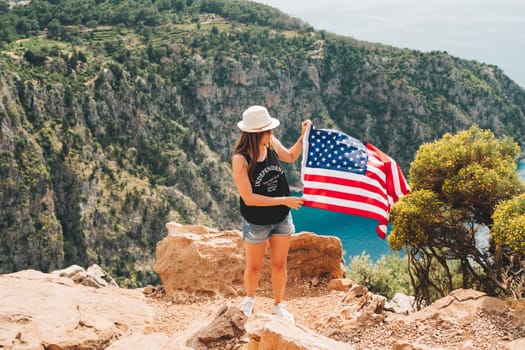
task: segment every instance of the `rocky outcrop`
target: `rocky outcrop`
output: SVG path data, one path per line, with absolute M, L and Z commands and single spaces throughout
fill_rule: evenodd
M 158 322 L 155 317 L 153 308 L 148 304 L 141 290 L 131 290 L 110 286 L 103 288 L 88 287 L 74 282 L 72 278 L 60 277 L 58 273 L 48 274 L 32 270 L 27 270 L 0 276 L 0 297 L 2 301 L 0 308 L 0 348 L 11 349 L 51 349 L 55 350 L 72 349 L 86 350 L 91 349 L 223 349 L 228 342 L 240 345 L 250 342 L 249 349 L 267 350 L 272 349 L 333 349 L 353 349 L 350 345 L 337 342 L 314 332 L 303 326 L 295 325 L 268 314 L 261 314 L 246 323 L 247 319 L 238 308 L 221 307 L 212 318 L 213 309 L 207 316 L 195 315 L 195 323 L 189 324 L 186 331 L 181 334 L 168 334 L 156 332 L 155 327 Z M 78 269 L 72 266 L 69 271 Z
M 506 334 L 502 334 L 502 338 L 517 339 L 505 345 L 504 349 L 515 349 L 516 344 L 523 342 L 523 335 L 525 335 L 525 315 L 522 310 L 514 315 L 505 300 L 488 296 L 484 293 L 468 289 L 459 289 L 452 292 L 447 296 L 438 300 L 427 307 L 408 315 L 396 314 L 389 316 L 389 326 L 399 345 L 396 349 L 420 349 L 425 350 L 436 349 L 436 347 L 422 345 L 421 343 L 439 344 L 443 337 L 456 338 L 459 345 L 458 350 L 472 350 L 476 348 L 472 345 L 473 335 L 463 334 L 463 329 L 473 328 L 480 333 L 487 332 L 495 328 L 495 324 L 482 322 L 485 318 L 493 321 L 493 323 L 497 323 Z M 404 340 L 402 335 L 415 332 L 428 333 L 425 339 L 421 338 L 420 342 L 416 343 Z M 401 344 L 409 344 L 402 348 Z
M 172 317 L 184 317 L 185 330 L 174 331 L 163 324 L 166 320 L 159 316 L 155 303 L 161 302 L 168 306 L 173 304 L 173 299 L 153 300 L 146 297 L 141 289 L 124 289 L 112 286 L 90 287 L 76 283 L 70 277 L 60 277 L 58 273 L 48 274 L 32 270 L 26 270 L 0 277 L 0 349 L 13 350 L 64 350 L 68 349 L 87 350 L 101 349 L 118 350 L 140 349 L 155 350 L 193 350 L 197 349 L 216 350 L 275 350 L 279 349 L 312 350 L 390 349 L 397 350 L 471 350 L 478 349 L 480 335 L 473 330 L 498 338 L 481 338 L 482 349 L 496 349 L 517 350 L 523 348 L 525 331 L 525 309 L 513 310 L 503 301 L 472 290 L 458 290 L 420 311 L 408 314 L 390 314 L 381 309 L 381 297 L 372 295 L 363 286 L 347 281 L 334 282 L 330 285 L 350 285 L 347 291 L 334 291 L 340 298 L 329 306 L 332 316 L 313 325 L 286 322 L 259 309 L 248 321 L 237 307 L 225 306 L 229 299 L 212 298 L 188 317 L 176 314 Z M 307 302 L 313 303 L 312 310 L 324 311 L 321 300 L 307 297 Z M 366 339 L 366 347 L 356 345 Z M 443 340 L 456 345 L 443 346 Z M 192 305 L 177 305 L 178 310 Z M 327 298 L 327 293 L 320 298 Z
M 150 286 L 142 290 L 121 289 L 97 264 L 85 269 L 75 264 L 67 268 L 47 274 L 33 270 L 26 270 L 11 274 L 0 275 L 0 297 L 3 302 L 0 308 L 0 348 L 13 349 L 126 349 L 222 349 L 227 343 L 229 347 L 247 345 L 251 349 L 353 349 L 350 345 L 337 342 L 310 330 L 306 327 L 285 322 L 270 314 L 261 314 L 249 321 L 249 327 L 245 328 L 247 319 L 239 309 L 225 306 L 217 310 L 209 310 L 208 315 L 195 315 L 195 320 L 184 332 L 177 334 L 155 332 L 158 325 L 153 307 L 148 304 L 145 295 L 155 295 L 160 288 Z M 243 265 L 243 253 L 242 242 L 239 231 L 218 231 L 202 226 L 188 226 L 168 223 L 169 235 L 158 246 L 158 271 L 172 271 L 162 278 L 167 282 L 163 289 L 171 300 L 175 300 L 173 293 L 177 291 L 195 295 L 217 296 L 222 297 L 240 294 Z M 324 237 L 309 233 L 294 235 L 290 251 L 291 280 L 297 282 L 338 277 L 339 283 L 332 284 L 350 285 L 341 278 L 344 273 L 341 263 L 342 251 L 340 241 L 333 237 Z M 228 271 L 229 280 L 222 275 L 223 271 Z M 269 279 L 268 268 L 264 275 Z M 347 304 L 352 301 L 342 301 Z
M 25 11 L 19 11 L 2 27 L 0 57 L 0 274 L 32 268 L 47 272 L 74 264 L 85 266 L 97 263 L 110 272 L 121 284 L 134 287 L 159 282 L 151 268 L 161 226 L 168 220 L 232 229 L 238 226 L 238 200 L 229 165 L 234 142 L 239 134 L 235 124 L 248 104 L 264 103 L 282 123 L 277 132 L 285 145 L 292 145 L 298 137 L 300 122 L 307 117 L 320 127 L 336 127 L 373 144 L 397 160 L 406 172 L 418 146 L 475 124 L 493 130 L 497 136 L 508 135 L 525 145 L 525 92 L 497 67 L 459 59 L 442 52 L 425 53 L 362 42 L 292 24 L 298 21 L 268 9 L 253 8 L 251 2 L 235 2 L 235 6 L 202 5 L 197 1 L 189 1 L 179 10 L 153 2 L 147 11 L 141 1 L 115 7 L 108 17 L 105 1 L 95 1 L 87 12 L 82 2 L 71 2 L 65 9 L 61 1 L 46 2 L 46 10 L 57 18 L 67 18 L 69 13 L 83 13 L 82 21 L 58 30 L 60 35 L 39 26 L 40 2 L 25 1 Z M 300 188 L 300 161 L 285 165 L 290 184 Z M 136 15 L 136 26 L 129 21 L 130 13 L 147 13 L 148 25 Z M 23 45 L 11 46 L 8 41 L 24 38 Z M 104 16 L 104 27 L 94 26 Z M 200 14 L 202 22 L 194 26 Z M 228 24 L 210 24 L 225 20 Z
M 169 231 L 168 236 L 157 243 L 155 271 L 160 277 L 165 291 L 169 296 L 173 296 L 179 292 L 203 296 L 212 295 L 236 295 L 240 293 L 243 279 L 243 249 L 239 231 L 220 231 L 203 226 L 181 225 L 169 222 L 166 226 Z
M 120 338 L 136 334 L 146 334 L 148 330 L 155 322 L 153 308 L 145 302 L 145 298 L 139 290 L 130 290 L 114 287 L 94 288 L 76 284 L 70 279 L 32 270 L 26 270 L 11 274 L 0 275 L 0 349 L 103 349 Z
M 240 231 L 221 231 L 202 226 L 183 225 L 171 222 L 166 225 L 169 234 L 157 244 L 156 261 L 155 270 L 159 275 L 167 295 L 183 297 L 189 293 L 195 296 L 206 296 L 213 295 L 234 296 L 243 294 L 243 276 L 245 264 L 244 250 Z M 345 271 L 342 259 L 342 248 L 340 240 L 336 237 L 321 236 L 311 233 L 303 232 L 292 236 L 288 259 L 288 271 L 289 287 L 293 288 L 294 284 L 312 280 L 317 281 L 323 279 L 327 281 L 345 276 Z M 266 253 L 265 260 L 265 265 L 261 273 L 260 288 L 265 289 L 270 288 L 270 278 L 269 257 Z

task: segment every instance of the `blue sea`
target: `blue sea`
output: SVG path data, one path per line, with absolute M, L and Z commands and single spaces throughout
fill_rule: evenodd
M 375 220 L 308 207 L 303 207 L 300 209 L 292 212 L 296 228 L 296 232 L 307 231 L 322 235 L 336 236 L 340 238 L 343 247 L 345 264 L 346 265 L 350 262 L 353 256 L 358 255 L 364 252 L 370 256 L 371 260 L 376 261 L 383 255 L 393 254 L 386 240 L 382 240 L 375 232 L 376 222 Z M 523 181 L 525 181 L 525 160 L 522 159 L 518 166 L 518 171 Z
M 518 164 L 518 172 L 522 180 L 525 181 L 525 159 L 522 159 Z

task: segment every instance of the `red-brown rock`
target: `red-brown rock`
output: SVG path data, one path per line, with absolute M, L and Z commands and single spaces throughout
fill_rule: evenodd
M 243 243 L 240 230 L 220 231 L 203 226 L 183 225 L 172 223 L 167 223 L 168 235 L 157 244 L 156 261 L 155 270 L 160 277 L 167 295 L 177 297 L 184 297 L 189 294 L 195 296 L 234 296 L 243 294 L 243 277 L 245 265 L 245 259 Z M 292 236 L 288 259 L 288 287 L 293 288 L 294 284 L 315 278 L 327 280 L 344 277 L 345 271 L 342 259 L 342 248 L 340 240 L 336 237 L 322 236 L 311 233 L 303 232 Z M 260 288 L 270 288 L 270 282 L 269 253 L 265 255 L 265 265 L 261 273 Z

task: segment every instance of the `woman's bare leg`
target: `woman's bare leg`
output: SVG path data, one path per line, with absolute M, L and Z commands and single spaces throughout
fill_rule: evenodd
M 287 280 L 287 258 L 290 245 L 290 235 L 283 236 L 281 235 L 273 235 L 270 239 L 271 255 L 272 287 L 274 295 L 274 304 L 276 305 L 280 303 L 284 297 Z
M 266 242 L 258 243 L 249 243 L 245 242 L 244 244 L 246 256 L 246 266 L 244 274 L 244 282 L 246 294 L 251 297 L 253 297 L 259 281 L 261 268 L 262 268 L 264 255 L 265 252 Z

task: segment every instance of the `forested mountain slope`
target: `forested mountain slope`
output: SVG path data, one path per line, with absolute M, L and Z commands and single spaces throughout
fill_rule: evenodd
M 0 3 L 0 273 L 30 268 L 46 271 L 75 263 L 84 266 L 97 262 L 123 285 L 138 285 L 154 281 L 153 264 L 156 243 L 165 235 L 164 224 L 169 221 L 238 229 L 237 196 L 230 176 L 230 153 L 239 133 L 236 124 L 247 105 L 264 104 L 281 123 L 276 133 L 287 146 L 296 140 L 302 119 L 310 118 L 317 127 L 335 127 L 357 137 L 371 142 L 397 160 L 406 172 L 420 144 L 476 124 L 494 131 L 497 136 L 510 135 L 523 146 L 525 142 L 525 91 L 504 75 L 498 67 L 460 59 L 443 52 L 426 53 L 363 42 L 321 31 L 265 5 L 239 0 L 66 0 Z M 292 185 L 299 186 L 299 162 L 287 168 Z

